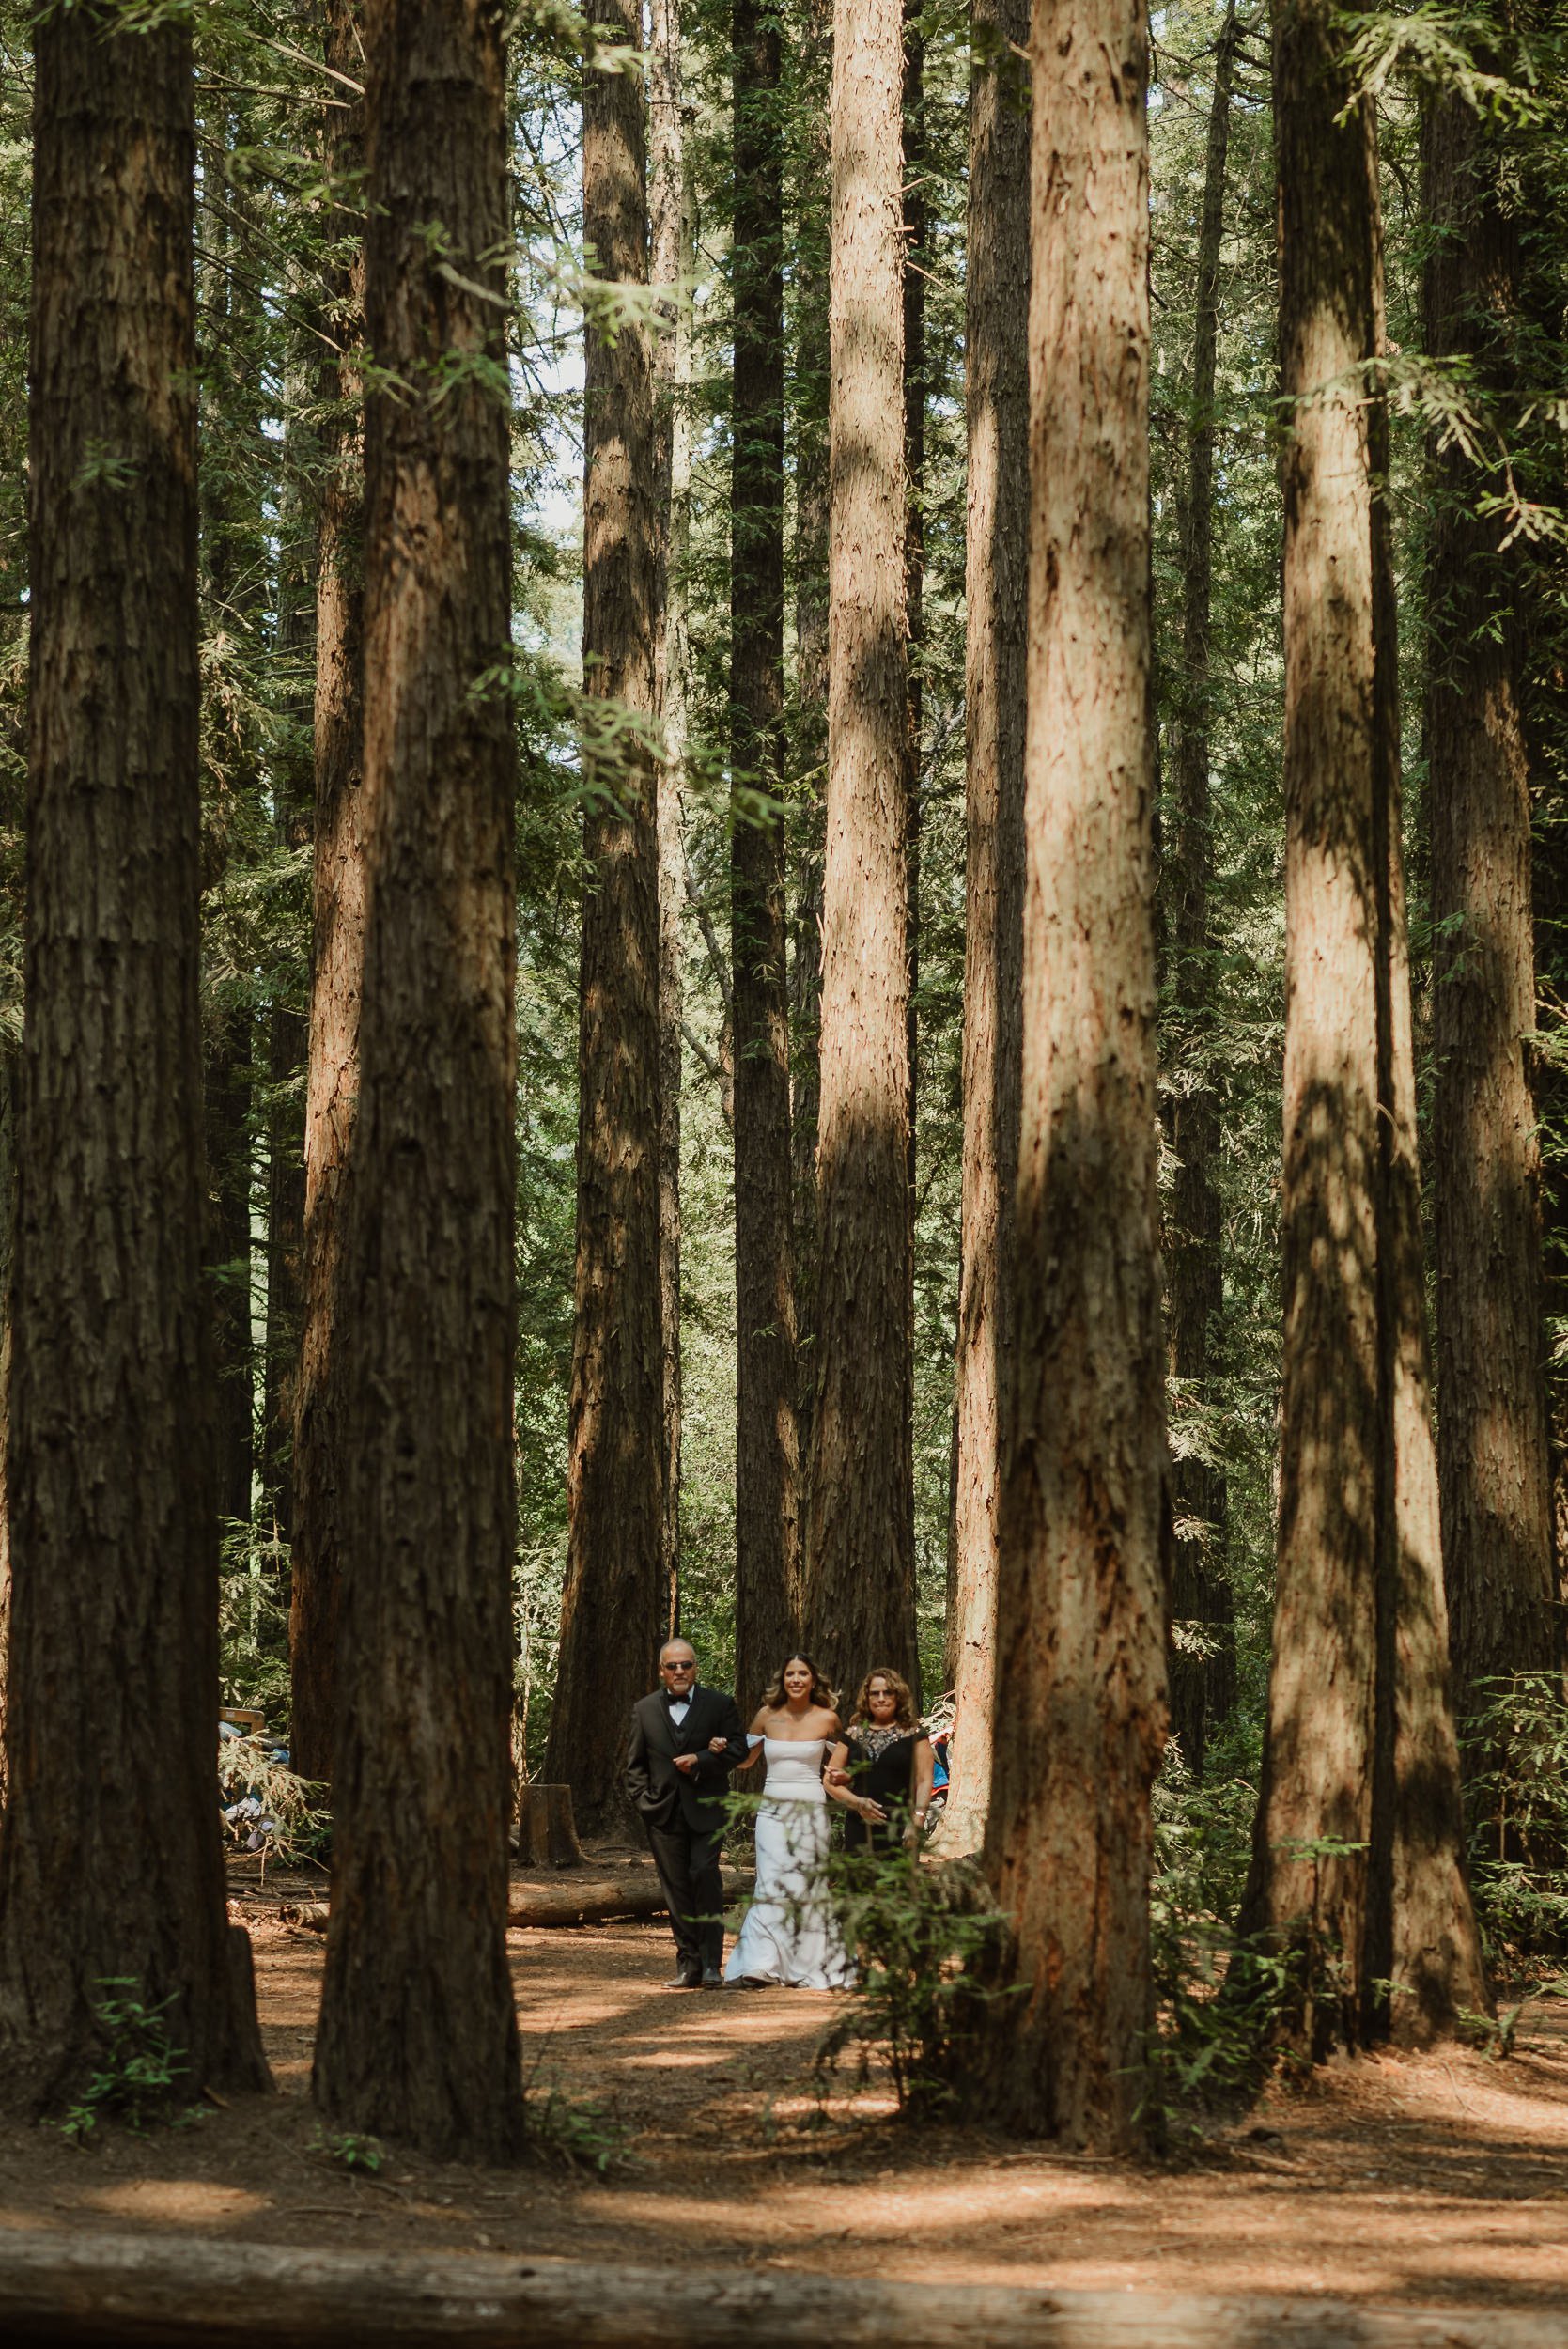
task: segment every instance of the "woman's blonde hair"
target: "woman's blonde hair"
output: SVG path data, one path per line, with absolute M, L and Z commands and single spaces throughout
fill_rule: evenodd
M 784 1685 L 784 1674 L 790 1665 L 797 1662 L 804 1664 L 812 1674 L 811 1697 L 815 1703 L 830 1711 L 836 1711 L 836 1694 L 825 1682 L 812 1658 L 801 1652 L 796 1652 L 784 1657 L 773 1678 L 764 1692 L 761 1702 L 763 1709 L 774 1710 L 782 1709 L 787 1702 Z
M 893 1696 L 895 1703 L 894 1723 L 901 1728 L 911 1730 L 919 1726 L 911 1688 L 900 1674 L 889 1668 L 873 1668 L 864 1677 L 857 1694 L 851 1719 L 856 1721 L 869 1721 L 869 1694 L 872 1681 L 882 1680 Z

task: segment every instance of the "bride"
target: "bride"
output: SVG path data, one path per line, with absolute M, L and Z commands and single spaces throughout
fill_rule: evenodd
M 851 1986 L 855 1975 L 828 1900 L 822 1875 L 830 1839 L 823 1758 L 841 1729 L 831 1695 L 808 1657 L 790 1656 L 766 1694 L 747 1737 L 751 1750 L 741 1769 L 752 1767 L 760 1753 L 766 1761 L 766 1786 L 755 1822 L 756 1890 L 724 1972 L 725 1988 L 774 1985 L 827 1989 Z

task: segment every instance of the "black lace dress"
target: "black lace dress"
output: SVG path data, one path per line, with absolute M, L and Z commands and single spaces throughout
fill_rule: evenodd
M 845 1849 L 887 1851 L 898 1848 L 908 1828 L 917 1746 L 925 1739 L 924 1729 L 877 1728 L 857 1721 L 842 1732 L 847 1750 L 846 1761 L 853 1795 L 876 1800 L 889 1814 L 885 1822 L 868 1821 L 852 1810 L 846 1812 Z

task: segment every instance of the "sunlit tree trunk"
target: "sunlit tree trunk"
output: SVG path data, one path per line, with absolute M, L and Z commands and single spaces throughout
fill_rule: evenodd
M 558 1672 L 546 1760 L 547 1777 L 572 1787 L 579 1828 L 602 1834 L 623 1820 L 622 1769 L 631 1704 L 650 1688 L 667 1608 L 663 1540 L 663 1401 L 659 1235 L 660 1073 L 658 851 L 653 763 L 648 738 L 620 731 L 605 760 L 591 723 L 594 698 L 613 698 L 650 727 L 655 715 L 659 540 L 651 365 L 645 334 L 591 307 L 586 323 L 583 650 L 590 721 L 583 740 L 587 880 L 582 904 L 574 1346 L 568 1427 L 568 1550 Z M 643 93 L 635 74 L 602 70 L 589 57 L 584 79 L 583 226 L 600 276 L 613 285 L 647 283 L 648 241 Z M 616 0 L 598 12 L 618 46 L 642 47 L 641 10 L 635 0 Z
M 1035 0 L 1032 23 L 1032 123 L 1030 414 L 1031 479 L 1021 1129 L 1018 1171 L 1013 1427 L 1001 1498 L 994 1779 L 986 1855 L 1000 1904 L 1014 1921 L 1013 1992 L 988 2008 L 985 2103 L 1000 2121 L 1111 2152 L 1140 2141 L 1149 1975 L 1150 1793 L 1164 1739 L 1165 1446 L 1157 1234 L 1148 526 L 1147 18 L 1141 0 Z
M 246 1935 L 228 1926 L 212 1771 L 218 1694 L 213 1426 L 201 1266 L 203 1173 L 198 955 L 200 838 L 191 39 L 170 22 L 126 33 L 116 10 L 88 6 L 45 13 L 35 25 L 29 475 L 31 659 L 25 982 L 8 1467 L 10 1585 L 6 1810 L 0 1830 L 0 2099 L 31 2113 L 83 2089 L 102 2057 L 95 2009 L 108 1981 L 129 1982 L 183 2054 L 182 2103 L 203 2086 L 265 2086 Z
M 1226 163 L 1238 27 L 1234 4 L 1228 9 L 1216 47 L 1198 248 L 1187 480 L 1181 505 L 1182 638 L 1171 758 L 1173 818 L 1164 858 L 1170 988 L 1193 1061 L 1170 1097 L 1169 1132 L 1176 1171 L 1165 1232 L 1169 1365 L 1180 1393 L 1203 1400 L 1215 1372 L 1223 1297 L 1220 1206 L 1214 1174 L 1220 1141 L 1219 1105 L 1212 1077 L 1215 941 L 1208 904 L 1213 858 L 1210 792 L 1212 676 L 1211 630 L 1216 428 L 1215 397 Z M 1227 1501 L 1224 1468 L 1189 1451 L 1172 1461 L 1173 1549 L 1170 1675 L 1172 1725 L 1189 1767 L 1201 1773 L 1209 1734 L 1229 1708 L 1235 1689 L 1234 1610 L 1225 1567 Z M 1203 1642 L 1197 1653 L 1179 1645 L 1175 1626 Z
M 833 0 L 804 0 L 792 21 L 795 48 L 790 238 L 795 306 L 791 467 L 795 488 L 794 570 L 796 669 L 789 744 L 796 799 L 790 1005 L 793 1030 L 791 1107 L 798 1346 L 797 1425 L 802 1482 L 800 1515 L 803 1527 L 817 1373 L 816 1326 L 818 1276 L 816 1152 L 820 1093 L 819 1048 L 824 806 L 828 711 L 829 386 L 829 237 L 820 196 L 831 177 L 830 106 Z
M 1486 1698 L 1483 1684 L 1517 1672 L 1551 1672 L 1561 1659 L 1552 1548 L 1540 1237 L 1540 1147 L 1524 1053 L 1536 1023 L 1531 890 L 1529 770 L 1518 694 L 1518 564 L 1498 548 L 1504 525 L 1475 511 L 1485 482 L 1457 446 L 1433 450 L 1436 499 L 1429 549 L 1427 745 L 1432 846 L 1435 1198 L 1439 1457 L 1443 1543 L 1457 1710 L 1463 1715 Z M 1514 200 L 1503 193 L 1501 144 L 1458 94 L 1434 101 L 1425 122 L 1426 206 L 1434 236 L 1426 269 L 1426 347 L 1435 357 L 1467 356 L 1494 390 L 1512 382 L 1510 333 L 1517 315 L 1518 221 Z
M 1336 1952 L 1332 1976 L 1306 1977 L 1296 2031 L 1310 2053 L 1386 2036 L 1430 2038 L 1487 1996 L 1461 1861 L 1457 1751 L 1448 1697 L 1447 1635 L 1426 1364 L 1409 990 L 1400 838 L 1395 609 L 1386 501 L 1387 414 L 1363 375 L 1384 338 L 1374 109 L 1353 90 L 1328 0 L 1294 0 L 1275 19 L 1274 75 L 1281 227 L 1281 378 L 1294 420 L 1283 451 L 1287 972 L 1282 1208 L 1284 1350 L 1277 1588 L 1263 1785 L 1244 1922 L 1282 1941 Z
M 733 985 L 737 1301 L 737 1683 L 743 1707 L 753 1705 L 797 1634 L 800 1548 L 786 954 L 784 790 L 784 477 L 783 161 L 780 117 L 781 34 L 776 14 L 754 0 L 737 0 L 732 14 L 734 92 L 734 213 L 735 332 L 731 493 L 731 927 Z
M 689 668 L 686 569 L 689 555 L 691 464 L 691 281 L 693 260 L 693 232 L 684 131 L 680 0 L 651 0 L 648 80 L 650 272 L 652 285 L 665 288 L 653 358 L 660 573 L 656 640 L 656 702 L 661 726 L 663 756 L 655 775 L 659 925 L 660 1131 L 660 1283 L 665 1472 L 662 1517 L 662 1571 L 667 1595 L 666 1626 L 673 1632 L 678 1616 L 682 1394 L 680 1283 L 682 1214 L 680 1186 L 683 970 L 681 919 L 685 894 L 682 793 L 688 734 Z
M 996 1631 L 997 1528 L 1011 1352 L 1013 1192 L 1017 1177 L 1021 1059 L 1021 985 L 1029 506 L 1029 406 L 1027 310 L 1017 298 L 1030 268 L 1028 76 L 1019 57 L 1030 32 L 1029 0 L 976 0 L 972 9 L 966 338 L 968 480 L 966 694 L 966 918 L 964 988 L 964 1136 L 961 1280 L 956 1348 L 952 1642 L 957 1720 L 944 1842 L 968 1850 L 982 1841 L 989 1801 Z
M 813 1431 L 803 1632 L 814 1655 L 834 1682 L 849 1681 L 877 1661 L 915 1678 L 910 1379 L 907 864 L 901 110 L 903 51 L 900 0 L 836 0 L 833 57 L 830 459 L 830 691 L 820 1043 L 818 1379 Z
M 333 1767 L 347 1445 L 338 1342 L 344 1235 L 351 1194 L 352 1146 L 360 1090 L 359 1031 L 365 955 L 364 732 L 364 442 L 360 349 L 364 334 L 364 103 L 337 83 L 322 132 L 332 240 L 323 322 L 335 349 L 319 363 L 322 458 L 317 533 L 312 971 L 305 1108 L 302 1328 L 294 1408 L 290 1640 L 292 1765 L 306 1777 L 324 1781 Z M 324 58 L 332 71 L 356 86 L 364 75 L 360 0 L 327 0 Z
M 505 1943 L 511 1768 L 515 1206 L 514 747 L 509 696 L 509 420 L 505 365 L 506 73 L 499 14 L 473 0 L 435 9 L 421 0 L 366 0 L 366 326 L 375 373 L 365 410 L 364 984 L 352 1202 L 343 1240 L 338 1342 L 345 1439 L 331 1920 L 312 2092 L 334 2124 L 408 2140 L 437 2156 L 504 2159 L 520 2145 L 523 2113 L 517 2032 Z

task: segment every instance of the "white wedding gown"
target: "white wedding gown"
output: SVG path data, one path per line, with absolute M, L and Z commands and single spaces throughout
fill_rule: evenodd
M 823 1875 L 830 1831 L 826 1792 L 821 1775 L 826 1740 L 763 1740 L 767 1773 L 765 1792 L 755 1821 L 756 1876 L 754 1896 L 725 1969 L 726 1983 L 761 1981 L 794 1987 L 827 1989 L 851 1986 L 855 1977 L 828 1899 Z

